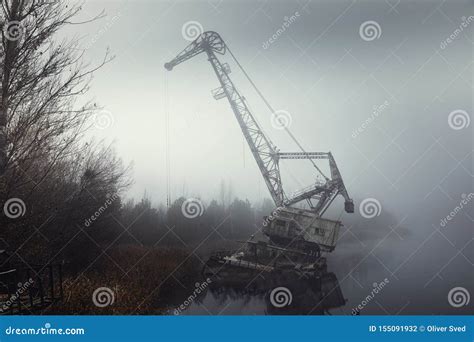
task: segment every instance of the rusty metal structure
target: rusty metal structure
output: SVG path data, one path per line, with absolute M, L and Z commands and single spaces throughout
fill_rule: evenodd
M 354 212 L 354 203 L 349 196 L 334 158 L 331 152 L 307 152 L 287 127 L 283 127 L 301 151 L 295 152 L 281 152 L 263 131 L 252 113 L 246 100 L 239 91 L 230 77 L 231 70 L 229 64 L 221 61 L 218 57 L 228 54 L 237 65 L 274 116 L 276 113 L 218 33 L 209 30 L 201 34 L 172 60 L 164 65 L 169 71 L 180 64 L 202 54 L 206 55 L 218 79 L 220 86 L 211 92 L 216 100 L 227 99 L 261 173 L 276 207 L 272 214 L 264 219 L 262 231 L 270 241 L 255 242 L 252 238 L 245 242 L 244 248 L 238 252 L 225 255 L 218 253 L 212 256 L 208 263 L 208 271 L 214 274 L 220 272 L 223 266 L 251 270 L 258 272 L 272 272 L 276 269 L 289 267 L 287 260 L 291 260 L 292 267 L 310 272 L 324 264 L 320 252 L 330 252 L 335 248 L 341 223 L 321 217 L 339 194 L 345 199 L 344 210 L 349 213 Z M 309 161 L 316 171 L 314 183 L 290 195 L 285 192 L 280 173 L 280 161 L 284 159 L 292 160 L 301 159 Z M 327 160 L 331 175 L 326 176 L 315 162 L 318 160 Z M 308 208 L 302 208 L 300 203 L 306 203 Z

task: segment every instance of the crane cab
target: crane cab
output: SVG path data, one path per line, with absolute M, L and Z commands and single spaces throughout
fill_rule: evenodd
M 286 245 L 290 244 L 298 248 L 319 250 L 329 252 L 333 251 L 337 243 L 340 228 L 343 224 L 339 221 L 331 220 L 319 217 L 314 213 L 308 210 L 286 207 L 274 211 L 272 215 L 266 218 L 262 229 L 263 233 L 268 236 L 273 243 L 280 245 Z

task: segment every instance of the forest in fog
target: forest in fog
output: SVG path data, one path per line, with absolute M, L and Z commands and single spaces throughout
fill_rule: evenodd
M 322 217 L 342 222 L 333 253 L 324 253 L 328 271 L 336 274 L 348 302 L 346 314 L 365 297 L 373 284 L 389 277 L 390 284 L 380 297 L 380 304 L 364 310 L 366 314 L 461 314 L 472 308 L 451 306 L 446 299 L 451 290 L 461 287 L 472 292 L 472 220 L 472 92 L 472 45 L 466 30 L 448 45 L 447 39 L 460 26 L 474 23 L 468 1 L 452 1 L 436 5 L 426 1 L 399 3 L 355 1 L 267 1 L 143 1 L 78 1 L 2 0 L 0 10 L 0 313 L 25 313 L 24 303 L 44 314 L 165 314 L 188 298 L 203 277 L 203 266 L 213 251 L 225 250 L 240 259 L 242 243 L 259 232 L 263 219 L 290 195 L 319 183 L 321 172 L 338 181 L 338 198 L 332 201 L 308 191 L 289 206 L 309 208 L 306 195 L 328 202 Z M 226 73 L 260 127 L 252 145 L 231 96 L 219 87 Z M 201 51 L 193 49 L 202 37 L 213 38 L 226 51 L 216 52 L 216 61 L 205 60 L 208 41 L 202 40 Z M 272 151 L 260 150 L 274 170 L 264 171 L 255 150 L 261 137 L 267 137 Z M 363 34 L 365 23 L 375 24 L 379 34 L 368 40 Z M 98 289 L 110 296 L 108 305 L 94 302 Z M 326 162 L 329 151 L 342 177 L 333 177 L 333 167 Z M 276 113 L 286 113 L 287 128 L 275 121 Z M 344 212 L 344 196 L 353 199 L 354 209 Z M 15 295 L 31 276 L 31 286 L 21 295 Z M 313 154 L 310 165 L 303 150 Z M 270 179 L 277 186 L 272 193 Z M 340 192 L 342 182 L 348 193 Z
M 128 187 L 133 183 L 133 170 L 116 155 L 113 145 L 96 139 L 88 133 L 100 123 L 101 103 L 86 100 L 93 76 L 115 57 L 105 50 L 101 63 L 92 64 L 85 60 L 79 39 L 57 40 L 56 34 L 68 24 L 83 25 L 102 18 L 105 13 L 99 13 L 86 22 L 76 22 L 76 17 L 81 11 L 80 5 L 71 5 L 64 2 L 30 2 L 11 0 L 3 3 L 0 13 L 2 25 L 10 24 L 3 33 L 0 55 L 1 64 L 0 141 L 0 201 L 4 206 L 0 219 L 0 249 L 2 253 L 2 268 L 12 267 L 31 269 L 38 265 L 63 264 L 66 301 L 58 308 L 51 308 L 52 312 L 88 312 L 93 309 L 89 293 L 101 285 L 115 286 L 117 295 L 122 297 L 121 305 L 110 310 L 129 312 L 132 308 L 136 309 L 141 293 L 152 293 L 165 278 L 167 269 L 178 271 L 182 262 L 184 268 L 190 262 L 197 262 L 183 275 L 177 276 L 181 285 L 190 279 L 189 274 L 198 274 L 201 266 L 198 254 L 206 251 L 197 249 L 205 239 L 206 247 L 221 241 L 247 238 L 255 229 L 256 218 L 262 216 L 261 210 L 255 210 L 248 201 L 227 198 L 227 203 L 213 201 L 204 206 L 196 218 L 184 217 L 181 208 L 185 198 L 176 199 L 169 207 L 154 208 L 146 197 L 136 203 L 126 199 Z M 130 308 L 125 305 L 130 296 Z

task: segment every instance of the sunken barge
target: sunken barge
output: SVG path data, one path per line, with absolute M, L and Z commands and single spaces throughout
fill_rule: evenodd
M 334 250 L 338 238 L 341 222 L 319 217 L 309 210 L 286 207 L 274 210 L 271 216 L 265 217 L 261 230 L 261 234 L 255 234 L 246 241 L 241 241 L 243 247 L 233 251 L 214 251 L 206 263 L 203 272 L 205 277 L 211 277 L 217 280 L 226 280 L 226 282 L 242 282 L 257 281 L 266 277 L 288 275 L 294 274 L 307 278 L 317 278 L 326 273 L 327 269 L 326 259 L 323 254 Z

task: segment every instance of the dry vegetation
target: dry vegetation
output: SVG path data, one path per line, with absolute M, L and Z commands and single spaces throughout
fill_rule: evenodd
M 117 266 L 113 267 L 112 263 L 104 259 L 92 270 L 87 271 L 77 277 L 69 277 L 64 284 L 65 298 L 63 302 L 58 303 L 50 308 L 47 313 L 52 314 L 160 314 L 165 312 L 167 308 L 179 304 L 181 300 L 180 291 L 184 294 L 192 290 L 195 282 L 200 276 L 201 264 L 197 259 L 183 251 L 175 249 L 156 249 L 133 246 L 123 246 L 110 252 L 110 257 L 124 270 L 131 270 L 126 274 Z M 113 290 L 115 303 L 99 309 L 93 302 L 92 297 L 95 290 L 100 287 L 107 287 Z
M 12 199 L 22 204 L 16 207 L 17 212 L 0 211 L 0 249 L 8 251 L 0 256 L 0 271 L 13 269 L 32 270 L 31 265 L 64 264 L 64 301 L 49 308 L 47 313 L 78 313 L 125 314 L 160 313 L 166 307 L 180 304 L 199 279 L 202 263 L 190 251 L 199 246 L 198 255 L 206 255 L 210 246 L 227 245 L 230 240 L 245 239 L 255 231 L 255 219 L 262 217 L 262 212 L 251 207 L 248 201 L 234 199 L 231 191 L 222 185 L 220 202 L 205 203 L 205 211 L 195 219 L 184 218 L 181 208 L 184 198 L 177 199 L 169 208 L 153 208 L 146 198 L 138 203 L 124 201 L 124 195 L 132 181 L 130 169 L 124 165 L 111 146 L 89 138 L 94 119 L 101 109 L 99 104 L 86 99 L 92 77 L 105 64 L 113 60 L 105 50 L 104 58 L 95 65 L 87 64 L 79 39 L 57 41 L 57 33 L 72 22 L 78 30 L 89 21 L 76 22 L 77 14 L 81 12 L 81 6 L 59 1 L 42 1 L 4 0 L 0 6 L 0 28 L 14 22 L 18 29 L 1 30 L 0 63 L 0 206 Z M 92 294 L 99 286 L 114 290 L 115 304 L 102 308 L 93 305 Z M 99 14 L 94 20 L 100 19 L 106 14 Z M 265 214 L 271 210 L 262 206 Z M 11 281 L 8 287 L 14 287 L 16 283 Z

